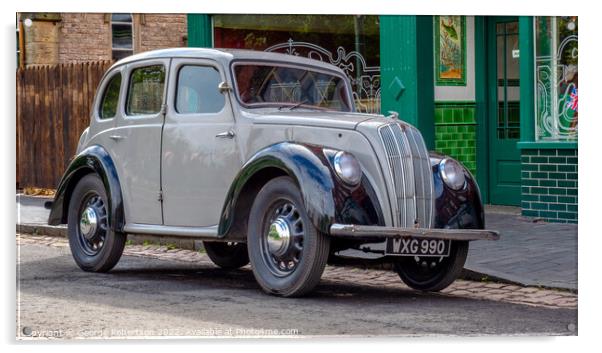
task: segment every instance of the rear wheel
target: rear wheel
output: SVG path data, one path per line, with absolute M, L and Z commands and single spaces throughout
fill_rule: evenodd
M 268 293 L 287 297 L 303 295 L 312 290 L 318 283 L 325 267 L 329 251 L 329 238 L 316 229 L 311 222 L 303 205 L 301 193 L 292 179 L 288 177 L 278 177 L 268 182 L 259 192 L 250 211 L 247 245 L 254 276 L 264 291 Z
M 469 245 L 466 241 L 451 243 L 450 256 L 442 258 L 432 257 L 405 257 L 394 263 L 394 269 L 398 274 L 403 282 L 411 288 L 423 291 L 439 291 L 447 287 L 459 277 L 465 263 L 467 257 Z
M 246 244 L 234 242 L 203 242 L 203 244 L 208 256 L 215 265 L 225 269 L 236 269 L 244 266 L 249 263 L 249 259 Z
M 112 230 L 109 221 L 109 207 L 107 195 L 102 181 L 97 174 L 88 174 L 79 181 L 74 190 L 69 204 L 68 217 L 68 232 L 70 247 L 73 257 L 78 266 L 86 271 L 105 272 L 113 268 L 120 259 L 125 245 L 126 235 Z

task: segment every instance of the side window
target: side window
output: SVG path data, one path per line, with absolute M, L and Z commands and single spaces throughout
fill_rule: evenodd
M 99 111 L 99 115 L 100 119 L 109 119 L 115 117 L 116 113 L 120 90 L 121 82 L 121 73 L 117 73 L 111 77 L 109 82 L 106 86 L 102 96 L 101 103 Z
M 181 114 L 204 113 L 215 113 L 221 111 L 225 103 L 224 95 L 219 92 L 218 86 L 221 81 L 220 73 L 216 68 L 209 66 L 198 66 L 189 65 L 179 68 L 176 96 L 176 111 Z
M 165 75 L 165 69 L 162 64 L 138 68 L 133 70 L 130 77 L 126 110 L 127 115 L 141 115 L 156 114 L 160 112 L 163 98 Z

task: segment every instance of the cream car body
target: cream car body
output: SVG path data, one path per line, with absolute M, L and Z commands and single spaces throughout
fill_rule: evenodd
M 61 181 L 49 220 L 50 224 L 69 223 L 74 237 L 72 247 L 96 239 L 100 250 L 110 236 L 130 233 L 194 237 L 210 242 L 251 243 L 250 236 L 256 199 L 273 179 L 283 178 L 296 190 L 294 195 L 283 196 L 303 221 L 305 243 L 311 242 L 314 230 L 332 256 L 368 253 L 368 257 L 400 262 L 415 258 L 418 266 L 426 259 L 433 264 L 458 257 L 456 247 L 470 240 L 497 239 L 497 233 L 484 230 L 483 210 L 477 185 L 469 172 L 451 158 L 428 152 L 418 130 L 399 119 L 355 112 L 350 82 L 339 68 L 319 61 L 281 54 L 248 51 L 189 48 L 160 50 L 135 55 L 119 61 L 108 70 L 100 84 L 91 115 L 90 127 L 82 134 L 74 161 Z M 257 230 L 266 237 L 267 263 L 277 257 L 275 271 L 294 269 L 287 276 L 293 276 L 302 258 L 312 258 L 300 244 L 293 244 L 293 225 L 280 208 L 281 216 Z M 73 206 L 73 226 L 69 220 L 73 193 L 87 194 L 77 188 L 78 182 L 88 174 L 97 175 L 105 190 L 79 208 Z M 273 289 L 261 276 L 257 279 L 268 292 L 296 296 L 308 289 L 294 284 L 288 289 Z M 88 225 L 98 215 L 104 215 L 105 239 Z M 402 239 L 423 245 L 421 250 L 401 250 Z M 437 289 L 453 275 L 426 289 Z M 356 174 L 356 181 L 348 181 L 345 173 Z M 119 97 L 109 94 L 109 84 Z M 300 74 L 294 81 L 285 76 Z M 451 261 L 446 267 L 459 267 Z

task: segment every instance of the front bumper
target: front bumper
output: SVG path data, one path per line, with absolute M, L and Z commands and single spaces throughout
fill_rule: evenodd
M 484 240 L 498 240 L 500 236 L 499 232 L 491 230 L 475 229 L 441 229 L 411 228 L 404 228 L 342 224 L 335 224 L 330 226 L 330 235 L 334 237 L 373 240 L 383 240 L 389 238 L 417 238 L 440 239 L 461 241 Z

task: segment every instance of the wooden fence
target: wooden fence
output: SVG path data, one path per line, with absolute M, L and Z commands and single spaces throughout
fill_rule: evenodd
M 111 61 L 90 62 L 33 67 L 16 70 L 16 128 L 17 154 L 16 179 L 18 188 L 32 187 L 49 188 L 56 188 L 70 159 L 74 155 L 80 135 L 89 124 L 90 111 L 97 86 L 102 76 L 112 63 Z

